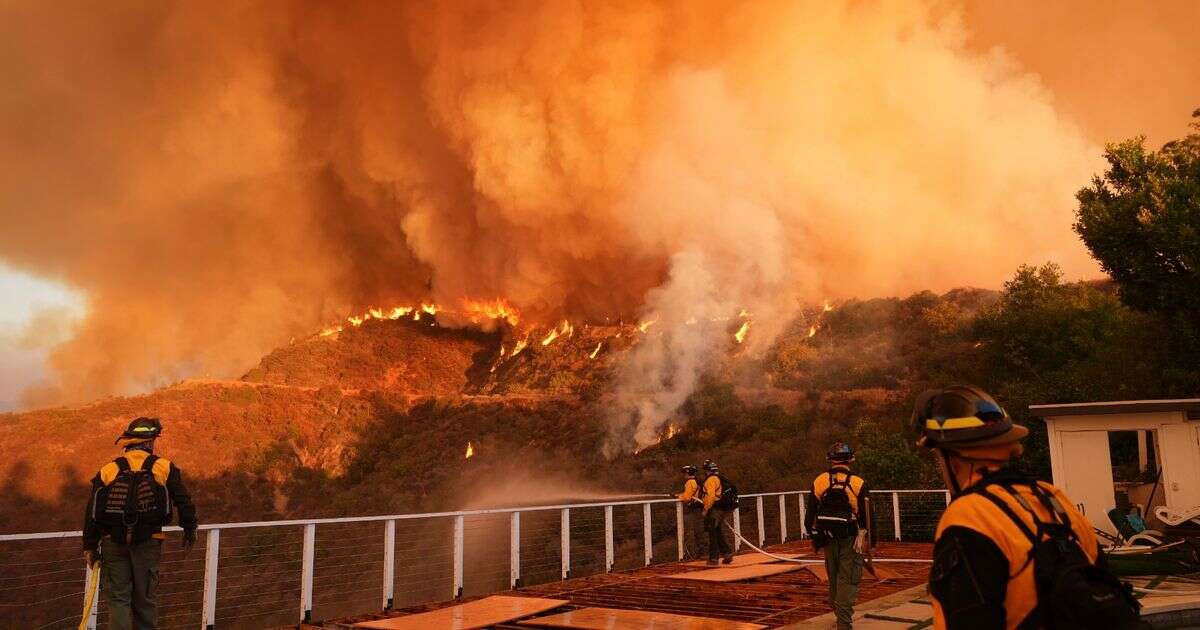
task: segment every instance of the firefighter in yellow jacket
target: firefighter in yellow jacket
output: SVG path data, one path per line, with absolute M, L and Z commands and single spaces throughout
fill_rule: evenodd
M 867 538 L 869 489 L 863 478 L 851 472 L 850 467 L 854 460 L 854 451 L 850 445 L 840 442 L 834 444 L 828 451 L 829 470 L 817 476 L 812 483 L 812 503 L 806 511 L 805 528 L 812 533 L 814 550 L 823 550 L 829 586 L 829 602 L 834 611 L 838 630 L 852 628 L 853 609 L 865 562 L 863 552 L 870 542 Z
M 180 469 L 167 459 L 154 455 L 154 443 L 163 430 L 158 418 L 141 417 L 132 421 L 116 443 L 124 449 L 123 455 L 102 467 L 92 481 L 92 490 L 83 525 L 84 560 L 89 566 L 100 562 L 102 589 L 108 601 L 109 627 L 115 630 L 153 630 L 158 622 L 156 600 L 162 544 L 165 536 L 162 530 L 176 513 L 183 531 L 183 547 L 189 551 L 196 542 L 197 518 L 195 508 L 183 483 Z
M 934 628 L 981 630 L 1025 628 L 1139 628 L 1138 606 L 1129 591 L 1106 571 L 1092 525 L 1058 488 L 1019 473 L 1009 464 L 1022 453 L 1021 441 L 1029 431 L 1013 423 L 1006 412 L 984 391 L 970 386 L 957 386 L 923 393 L 917 400 L 912 421 L 920 436 L 919 445 L 933 450 L 948 489 L 954 497 L 937 524 L 929 587 L 935 615 Z
M 724 490 L 723 479 L 716 463 L 706 459 L 702 466 L 706 475 L 700 487 L 700 496 L 703 506 L 703 517 L 704 527 L 708 535 L 708 565 L 717 565 L 719 561 L 729 565 L 733 560 L 733 551 L 724 529 L 728 528 L 729 515 L 731 508 L 720 501 Z
M 703 528 L 703 510 L 700 498 L 700 487 L 697 479 L 698 469 L 693 465 L 684 465 L 681 470 L 684 476 L 684 483 L 683 490 L 677 497 L 682 505 L 684 539 L 684 556 L 689 559 L 700 559 L 702 549 L 700 532 Z

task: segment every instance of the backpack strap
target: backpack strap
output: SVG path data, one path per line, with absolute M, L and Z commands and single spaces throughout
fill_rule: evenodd
M 1034 533 L 1006 502 L 994 494 L 988 491 L 986 486 L 970 492 L 980 495 L 992 503 L 1012 521 L 1031 543 L 1031 548 L 1023 565 L 1014 573 L 1008 577 L 1012 579 L 1024 571 L 1032 562 L 1034 558 L 1034 551 L 1040 539 L 1040 535 Z M 1015 493 L 1005 489 L 1016 498 L 1020 499 Z
M 149 454 L 142 464 L 142 471 L 147 472 L 152 474 L 154 465 L 160 458 L 154 454 Z
M 127 472 L 131 471 L 131 466 L 127 458 L 123 456 L 114 459 L 114 463 L 118 466 L 119 472 Z

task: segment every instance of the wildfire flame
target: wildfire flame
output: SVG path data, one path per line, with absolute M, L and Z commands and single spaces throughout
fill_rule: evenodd
M 833 307 L 831 303 L 827 300 L 826 299 L 823 303 L 823 312 L 829 312 L 833 310 Z
M 463 459 L 468 459 L 474 456 L 474 449 L 472 443 L 468 442 L 466 449 L 465 458 Z
M 650 320 L 645 322 L 639 323 L 637 326 L 640 332 L 645 333 L 651 326 L 655 324 L 659 320 Z
M 520 353 L 524 349 L 528 346 L 528 338 L 518 341 L 509 357 L 514 357 Z
M 603 343 L 602 341 L 597 344 L 595 349 L 589 354 L 589 359 L 593 359 L 597 356 L 601 349 Z
M 738 330 L 734 335 L 734 337 L 737 343 L 740 344 L 744 341 L 752 323 L 748 320 L 743 322 L 741 326 Z
M 807 337 L 810 338 L 814 337 L 817 331 L 818 327 L 814 324 L 814 325 L 810 326 Z
M 551 329 L 549 333 L 545 336 L 541 342 L 542 347 L 548 345 L 561 336 L 566 335 L 573 336 L 574 327 L 566 320 L 564 320 L 561 326 L 557 328 Z
M 668 424 L 665 439 L 671 439 L 677 435 L 681 430 L 673 424 Z
M 472 321 L 477 321 L 480 316 L 490 319 L 496 319 L 503 320 L 514 326 L 518 324 L 520 320 L 519 312 L 516 308 L 508 304 L 505 300 L 498 298 L 490 301 L 480 301 L 464 300 L 463 305 L 464 311 L 471 316 Z

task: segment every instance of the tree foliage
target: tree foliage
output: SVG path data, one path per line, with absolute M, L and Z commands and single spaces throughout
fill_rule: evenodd
M 1109 169 L 1076 195 L 1079 203 L 1075 229 L 1102 266 L 1119 285 L 1122 299 L 1133 308 L 1160 314 L 1172 321 L 1177 337 L 1192 355 L 1200 346 L 1200 112 L 1200 108 L 1192 114 L 1196 120 L 1191 126 L 1197 132 L 1166 144 L 1158 151 L 1146 151 L 1143 136 L 1108 146 L 1105 155 Z

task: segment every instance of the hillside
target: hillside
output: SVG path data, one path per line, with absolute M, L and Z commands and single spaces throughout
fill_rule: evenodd
M 858 422 L 867 420 L 897 435 L 913 392 L 933 380 L 944 379 L 988 349 L 971 333 L 971 321 L 998 298 L 994 291 L 956 290 L 941 296 L 926 292 L 909 297 L 854 301 L 803 313 L 765 356 L 750 359 L 733 352 L 711 372 L 680 414 L 681 431 L 656 446 L 606 462 L 601 453 L 609 404 L 607 389 L 616 361 L 645 333 L 635 325 L 562 327 L 551 341 L 506 327 L 487 333 L 406 320 L 372 320 L 334 334 L 301 340 L 268 354 L 239 381 L 186 381 L 143 396 L 105 399 L 84 407 L 0 415 L 0 448 L 18 455 L 2 463 L 7 482 L 0 509 L 0 531 L 77 527 L 88 479 L 99 464 L 116 454 L 111 442 L 131 416 L 155 415 L 167 424 L 160 451 L 183 467 L 205 520 L 219 521 L 448 508 L 477 503 L 529 500 L 540 492 L 581 496 L 607 492 L 666 492 L 674 488 L 677 465 L 711 456 L 736 473 L 742 487 L 760 489 L 799 487 L 821 466 L 826 443 L 852 435 Z M 468 441 L 476 456 L 463 461 Z
M 1002 292 L 968 289 L 848 302 L 803 310 L 765 355 L 751 358 L 732 345 L 671 422 L 678 430 L 647 449 L 606 460 L 601 452 L 613 404 L 611 380 L 623 353 L 655 330 L 633 325 L 559 327 L 535 332 L 504 326 L 490 333 L 429 325 L 437 320 L 380 319 L 290 344 L 269 354 L 240 381 L 187 381 L 145 395 L 101 400 L 83 407 L 0 415 L 0 448 L 15 455 L 0 463 L 6 482 L 0 501 L 0 532 L 76 528 L 89 476 L 116 452 L 111 442 L 131 416 L 156 415 L 167 426 L 160 450 L 183 466 L 205 521 L 362 514 L 673 491 L 679 465 L 712 457 L 745 488 L 768 490 L 802 487 L 824 464 L 823 451 L 832 440 L 850 439 L 859 451 L 859 465 L 878 487 L 911 487 L 938 483 L 928 458 L 915 451 L 904 426 L 915 394 L 926 387 L 956 382 L 977 382 L 995 393 L 1017 420 L 1032 427 L 1025 462 L 1032 472 L 1045 474 L 1048 464 L 1042 425 L 1025 411 L 1031 402 L 1195 396 L 1196 368 L 1169 363 L 1172 347 L 1163 322 L 1123 306 L 1109 283 L 1067 283 L 1050 267 L 1020 269 Z

